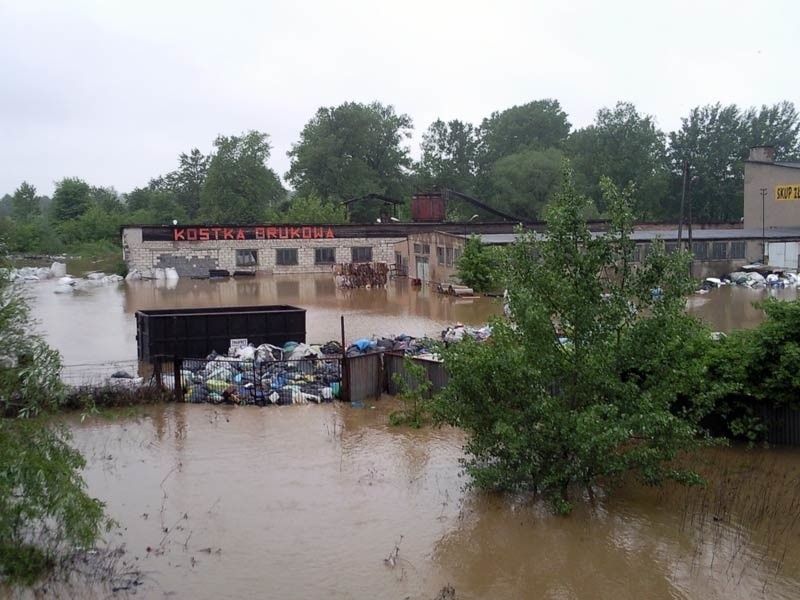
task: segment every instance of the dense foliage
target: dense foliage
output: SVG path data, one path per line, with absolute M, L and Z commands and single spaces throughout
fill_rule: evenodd
M 28 306 L 21 293 L 9 280 L 7 268 L 0 271 L 0 578 L 30 582 L 61 551 L 89 545 L 96 541 L 105 523 L 102 503 L 88 496 L 80 472 L 85 459 L 69 445 L 69 435 L 65 428 L 45 421 L 44 414 L 58 407 L 62 397 L 59 378 L 60 356 L 32 332 Z
M 496 291 L 502 287 L 503 272 L 501 268 L 502 260 L 502 249 L 498 247 L 493 247 L 482 245 L 480 236 L 472 235 L 467 240 L 463 253 L 456 262 L 457 274 L 460 282 L 478 292 Z
M 737 330 L 713 345 L 706 357 L 709 381 L 713 382 L 715 394 L 718 399 L 715 413 L 723 418 L 729 433 L 756 441 L 764 434 L 759 412 L 762 407 L 777 407 L 788 406 L 794 409 L 800 409 L 800 301 L 781 301 L 771 298 L 760 304 L 768 318 L 757 329 Z
M 687 256 L 681 253 L 667 254 L 659 245 L 637 269 L 630 262 L 634 245 L 630 237 L 633 221 L 630 192 L 621 193 L 606 179 L 601 186 L 613 225 L 607 232 L 593 236 L 583 217 L 588 200 L 576 192 L 571 171 L 565 168 L 559 191 L 548 211 L 548 236 L 524 235 L 514 244 L 505 268 L 510 301 L 511 322 L 496 321 L 491 343 L 480 344 L 467 340 L 443 351 L 451 381 L 438 402 L 440 419 L 468 431 L 466 467 L 479 488 L 538 491 L 552 500 L 559 511 L 569 511 L 572 501 L 601 483 L 631 471 L 651 485 L 670 478 L 687 484 L 699 481 L 694 473 L 673 468 L 671 461 L 682 451 L 704 442 L 699 421 L 708 410 L 703 391 L 705 373 L 702 358 L 710 342 L 708 333 L 695 319 L 684 314 L 684 301 L 692 286 L 687 279 Z
M 800 160 L 800 116 L 792 101 L 749 108 L 711 104 L 691 109 L 678 130 L 667 133 L 659 129 L 655 120 L 627 101 L 599 109 L 593 123 L 575 130 L 557 99 L 541 99 L 493 112 L 476 125 L 459 119 L 435 119 L 421 135 L 420 160 L 413 162 L 408 142 L 414 127 L 410 117 L 385 104 L 349 102 L 319 109 L 303 128 L 288 155 L 291 161 L 286 180 L 296 191 L 286 193 L 276 172 L 268 166 L 271 151 L 268 133 L 255 131 L 217 138 L 207 156 L 195 148 L 179 154 L 176 168 L 125 194 L 69 176 L 57 182 L 52 198 L 39 195 L 27 181 L 0 197 L 0 233 L 15 253 L 56 253 L 100 242 L 119 245 L 119 227 L 123 224 L 161 225 L 214 220 L 234 223 L 339 221 L 374 222 L 383 208 L 380 202 L 353 203 L 342 213 L 342 201 L 377 194 L 407 203 L 394 209 L 403 220 L 409 218 L 408 200 L 413 191 L 444 187 L 465 193 L 521 220 L 541 220 L 560 186 L 560 162 L 566 157 L 574 165 L 576 190 L 590 199 L 583 210 L 586 218 L 604 218 L 608 210 L 598 181 L 604 175 L 620 188 L 632 182 L 638 191 L 633 211 L 636 220 L 674 221 L 679 218 L 684 163 L 688 168 L 694 222 L 738 221 L 741 216 L 744 161 L 752 145 L 774 145 L 778 160 Z M 462 202 L 450 201 L 447 208 L 447 219 L 464 221 L 477 212 L 485 221 L 497 218 Z

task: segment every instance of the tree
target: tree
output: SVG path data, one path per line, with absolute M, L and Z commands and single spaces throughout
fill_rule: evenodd
M 501 271 L 501 261 L 497 250 L 483 245 L 479 236 L 473 234 L 467 239 L 464 250 L 456 264 L 458 276 L 461 283 L 472 288 L 477 292 L 483 292 L 495 290 L 502 285 L 499 280 Z
M 270 153 L 269 136 L 265 133 L 251 131 L 240 136 L 219 136 L 214 143 L 216 152 L 210 162 L 207 175 L 200 197 L 200 217 L 216 223 L 257 223 L 263 219 L 267 208 L 274 205 L 284 197 L 285 192 L 275 172 L 266 166 Z
M 693 108 L 688 117 L 683 119 L 681 129 L 670 134 L 670 156 L 673 174 L 673 198 L 680 196 L 682 163 L 688 161 L 691 178 L 697 177 L 690 190 L 693 207 L 693 220 L 703 222 L 737 221 L 743 215 L 742 192 L 744 184 L 744 163 L 752 145 L 775 145 L 779 158 L 789 159 L 800 156 L 800 122 L 793 103 L 785 102 L 770 107 L 762 106 L 760 110 L 750 109 L 743 112 L 735 105 L 722 106 L 720 103 Z M 672 214 L 677 215 L 677 201 L 672 200 Z
M 656 127 L 653 117 L 640 115 L 633 104 L 619 101 L 613 109 L 605 108 L 598 111 L 594 124 L 573 133 L 568 141 L 568 153 L 576 171 L 576 177 L 580 190 L 591 199 L 601 212 L 606 208 L 602 204 L 602 192 L 599 184 L 601 177 L 606 176 L 616 185 L 620 187 L 633 183 L 637 191 L 638 204 L 634 208 L 634 214 L 639 219 L 652 219 L 663 216 L 663 204 L 668 191 L 669 172 L 666 154 L 666 135 Z
M 755 146 L 773 146 L 778 157 L 787 161 L 800 159 L 800 118 L 793 103 L 785 101 L 772 106 L 762 105 L 758 110 L 751 108 L 744 112 L 743 119 L 745 123 L 747 148 Z
M 393 107 L 374 102 L 370 104 L 348 102 L 336 107 L 322 107 L 302 130 L 300 139 L 287 154 L 291 159 L 291 166 L 286 176 L 300 195 L 314 194 L 323 199 L 340 200 L 362 197 L 372 193 L 397 198 L 404 196 L 411 162 L 408 148 L 400 144 L 411 136 L 412 122 L 406 114 L 396 114 Z M 353 219 L 374 220 L 375 215 L 362 205 L 354 208 Z
M 467 340 L 444 349 L 443 359 L 451 380 L 438 401 L 438 418 L 468 432 L 466 468 L 479 488 L 534 491 L 550 499 L 559 512 L 568 512 L 578 494 L 591 493 L 599 483 L 633 472 L 650 485 L 670 478 L 688 484 L 701 482 L 695 473 L 680 469 L 673 461 L 681 451 L 703 443 L 703 433 L 698 423 L 708 408 L 700 393 L 706 383 L 699 356 L 707 349 L 708 334 L 697 320 L 684 314 L 685 296 L 691 290 L 686 253 L 666 253 L 659 243 L 636 270 L 629 260 L 635 245 L 631 237 L 633 219 L 629 191 L 621 193 L 606 178 L 602 188 L 611 219 L 609 231 L 593 236 L 582 216 L 588 201 L 575 192 L 572 173 L 566 166 L 560 189 L 548 211 L 548 235 L 523 234 L 512 247 L 506 266 L 511 322 L 495 321 L 491 343 L 482 344 Z
M 181 153 L 179 157 L 179 168 L 165 175 L 152 179 L 149 184 L 148 188 L 159 192 L 172 194 L 181 208 L 181 213 L 189 220 L 195 219 L 199 215 L 201 203 L 201 194 L 207 175 L 210 162 L 212 157 L 203 155 L 197 148 L 193 148 L 189 154 Z
M 314 195 L 308 196 L 296 196 L 282 206 L 270 214 L 268 220 L 273 223 L 295 223 L 326 224 L 347 223 L 347 214 L 345 208 L 340 204 L 329 201 L 325 201 Z
M 36 195 L 36 187 L 24 181 L 15 192 L 12 198 L 12 207 L 11 218 L 20 223 L 24 223 L 29 221 L 40 214 L 40 208 L 39 201 Z
M 175 220 L 184 223 L 188 220 L 188 216 L 184 208 L 178 201 L 175 193 L 169 190 L 161 190 L 150 186 L 143 188 L 137 188 L 126 195 L 126 205 L 130 216 L 131 222 L 141 224 L 170 224 Z
M 53 218 L 56 222 L 62 222 L 80 217 L 89 207 L 91 203 L 91 188 L 86 182 L 78 178 L 65 178 L 56 183 L 51 207 Z
M 571 126 L 558 100 L 546 99 L 531 102 L 521 106 L 514 106 L 501 112 L 494 112 L 482 122 L 480 130 L 480 147 L 479 160 L 482 170 L 486 171 L 500 158 L 528 149 L 544 150 L 550 148 L 561 148 L 569 134 Z
M 477 131 L 471 124 L 456 120 L 452 120 L 446 123 L 438 118 L 422 136 L 421 149 L 422 155 L 416 169 L 419 178 L 418 183 L 423 188 L 448 188 L 468 194 L 474 193 L 476 162 L 478 146 Z
M 535 220 L 541 218 L 543 209 L 558 186 L 562 160 L 561 152 L 553 148 L 545 150 L 527 149 L 501 158 L 493 165 L 489 174 L 489 194 L 492 199 L 492 205 L 501 210 L 522 219 Z
M 24 297 L 9 279 L 9 269 L 0 269 L 0 413 L 0 519 L 0 576 L 5 579 L 30 583 L 50 564 L 59 551 L 92 544 L 108 522 L 103 515 L 103 503 L 87 495 L 79 470 L 86 464 L 81 455 L 68 445 L 69 435 L 67 429 L 35 416 L 58 407 L 62 388 L 59 380 L 60 356 L 32 331 L 29 309 Z

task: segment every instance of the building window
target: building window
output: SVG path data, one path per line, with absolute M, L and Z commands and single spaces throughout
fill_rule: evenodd
M 285 266 L 294 265 L 298 265 L 298 250 L 295 248 L 278 248 L 276 251 L 276 265 Z
M 422 245 L 418 243 L 414 243 L 413 247 L 414 251 L 414 254 L 422 254 Z
M 667 242 L 665 245 L 665 251 L 667 254 L 671 254 L 677 251 L 678 250 L 678 246 L 677 242 Z
M 437 264 L 441 266 L 445 265 L 445 251 L 444 247 L 441 247 L 437 246 L 436 250 L 437 260 Z
M 712 242 L 712 259 L 717 260 L 723 260 L 727 259 L 727 242 Z
M 732 241 L 731 244 L 730 254 L 731 259 L 745 259 L 746 255 L 746 245 L 745 241 Z
M 423 244 L 422 247 L 422 253 L 426 255 L 429 255 L 430 253 L 430 245 L 428 244 Z
M 695 259 L 700 260 L 704 260 L 708 258 L 708 242 L 692 242 L 692 252 Z
M 455 248 L 453 251 L 453 260 L 455 265 L 457 266 L 458 261 L 460 258 L 462 254 L 462 250 L 459 248 Z
M 250 267 L 258 265 L 258 254 L 256 249 L 243 249 L 241 250 L 236 250 L 236 254 L 235 258 L 237 267 Z
M 452 267 L 453 265 L 453 248 L 451 247 L 446 247 L 445 251 L 446 253 L 446 267 Z
M 331 247 L 327 247 L 323 248 L 315 248 L 315 264 L 335 264 L 335 248 Z
M 372 247 L 367 247 L 355 247 L 351 248 L 351 255 L 353 263 L 357 263 L 372 262 Z

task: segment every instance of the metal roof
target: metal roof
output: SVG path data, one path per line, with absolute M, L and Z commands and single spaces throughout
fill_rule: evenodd
M 762 229 L 692 229 L 692 241 L 762 239 Z M 645 230 L 632 232 L 631 239 L 638 241 L 650 241 L 658 238 L 668 241 L 677 241 L 678 236 L 677 228 L 667 230 Z M 763 237 L 771 240 L 789 238 L 800 242 L 800 228 L 769 228 L 764 231 Z M 511 244 L 517 239 L 518 234 L 484 234 L 479 236 L 483 244 L 488 245 Z M 682 232 L 682 240 L 688 240 L 688 229 L 684 228 Z M 592 232 L 593 237 L 601 236 L 604 232 Z

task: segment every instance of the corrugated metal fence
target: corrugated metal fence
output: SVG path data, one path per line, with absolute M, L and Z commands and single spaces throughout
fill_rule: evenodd
M 762 418 L 766 428 L 766 441 L 771 444 L 782 445 L 800 445 L 800 412 L 785 406 L 783 407 L 760 407 L 758 414 Z

